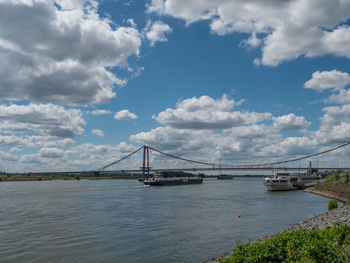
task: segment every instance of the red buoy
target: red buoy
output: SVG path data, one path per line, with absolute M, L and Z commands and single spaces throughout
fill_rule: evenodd
M 238 214 L 238 218 L 242 217 L 240 216 L 242 215 Z

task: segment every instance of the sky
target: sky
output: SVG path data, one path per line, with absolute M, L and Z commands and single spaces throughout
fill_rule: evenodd
M 314 153 L 350 141 L 350 0 L 191 0 L 124 0 L 0 0 L 0 171 L 11 172 L 92 170 L 112 162 L 144 145 L 186 158 L 216 163 L 222 159 L 226 164 L 283 160 Z

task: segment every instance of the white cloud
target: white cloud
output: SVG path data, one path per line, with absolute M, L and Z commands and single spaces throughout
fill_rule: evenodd
M 107 115 L 112 113 L 111 111 L 107 110 L 95 110 L 91 112 L 91 114 L 96 116 L 99 115 Z
M 0 160 L 13 162 L 18 160 L 19 158 L 19 156 L 14 154 L 1 151 L 0 152 Z
M 73 137 L 81 135 L 84 130 L 81 126 L 85 126 L 85 122 L 82 118 L 82 112 L 77 109 L 66 109 L 61 106 L 50 104 L 31 104 L 27 105 L 17 105 L 13 104 L 8 106 L 0 105 L 0 132 L 21 133 L 29 131 L 34 131 L 41 134 L 58 137 Z
M 145 30 L 145 34 L 146 38 L 150 41 L 152 47 L 153 46 L 154 46 L 156 42 L 166 42 L 167 40 L 166 34 L 168 34 L 172 32 L 172 30 L 169 25 L 166 24 L 160 21 L 151 22 L 149 21 L 146 26 Z
M 154 12 L 160 15 L 166 15 L 185 20 L 187 24 L 202 20 L 209 20 L 212 32 L 222 35 L 234 33 L 245 33 L 250 35 L 245 44 L 251 47 L 258 47 L 262 42 L 262 57 L 255 59 L 253 63 L 272 66 L 276 66 L 284 61 L 293 60 L 300 56 L 315 57 L 330 54 L 343 57 L 350 58 L 350 48 L 348 44 L 350 40 L 350 27 L 342 24 L 350 19 L 350 2 L 341 0 L 330 1 L 326 0 L 294 0 L 282 1 L 270 0 L 266 1 L 246 0 L 195 0 L 191 1 L 181 0 L 152 0 L 148 7 L 148 12 Z
M 92 134 L 97 136 L 100 137 L 104 137 L 104 132 L 103 131 L 98 129 L 95 129 L 91 131 Z
M 321 124 L 319 130 L 314 133 L 313 137 L 318 141 L 319 145 L 325 145 L 331 143 L 342 143 L 350 141 L 350 104 L 346 105 L 338 106 L 332 106 L 323 108 L 324 115 L 320 118 Z
M 114 115 L 114 117 L 115 119 L 120 120 L 128 120 L 137 119 L 137 115 L 133 113 L 128 111 L 129 110 L 122 110 L 118 112 Z
M 12 147 L 9 151 L 11 153 L 15 152 L 19 152 L 23 151 L 23 148 L 16 147 Z
M 98 14 L 98 2 L 91 0 L 87 1 L 59 1 L 53 2 L 48 0 L 36 1 L 15 1 L 8 0 L 0 2 L 0 99 L 23 100 L 29 100 L 33 102 L 61 102 L 67 104 L 82 105 L 100 103 L 104 103 L 115 97 L 113 85 L 124 85 L 126 81 L 118 78 L 109 70 L 114 67 L 126 67 L 128 58 L 133 55 L 138 56 L 141 43 L 141 35 L 134 27 L 116 27 L 108 18 L 101 18 Z
M 54 148 L 42 148 L 40 151 L 40 157 L 47 158 L 59 158 L 63 156 L 64 155 L 64 151 L 62 149 Z
M 296 116 L 295 114 L 291 113 L 290 114 L 282 116 L 277 117 L 273 117 L 273 125 L 276 129 L 284 131 L 291 130 L 297 130 L 306 129 L 310 124 L 310 122 L 306 121 L 306 119 L 302 116 Z
M 75 144 L 75 141 L 69 138 L 61 139 L 58 140 L 56 137 L 48 136 L 23 136 L 25 135 L 20 136 L 10 135 L 6 136 L 0 135 L 0 146 L 18 146 L 31 148 L 52 147 L 64 148 L 72 145 Z
M 336 70 L 331 70 L 333 71 L 321 71 L 323 72 L 318 71 L 314 72 L 311 79 L 304 83 L 304 87 L 309 89 L 313 89 L 317 91 L 322 91 L 326 89 L 331 89 L 340 90 L 350 84 L 350 76 L 349 74 L 345 72 L 341 72 Z
M 328 103 L 345 104 L 350 104 L 350 90 L 339 90 L 339 92 L 331 95 L 324 101 Z
M 344 88 L 350 84 L 350 76 L 348 73 L 335 70 L 330 71 L 322 71 L 324 72 L 317 71 L 313 73 L 311 79 L 304 83 L 304 88 L 312 89 L 318 91 L 322 91 L 327 89 L 331 89 L 332 94 L 323 101 L 327 103 L 346 104 L 350 104 L 350 90 Z
M 274 156 L 276 160 L 285 160 L 291 157 L 300 156 L 316 153 L 319 146 L 316 141 L 311 139 L 307 137 L 289 137 L 280 140 L 276 143 L 271 143 L 267 145 L 261 149 L 261 155 L 267 157 L 271 158 L 272 161 Z
M 221 99 L 215 100 L 208 96 L 202 96 L 198 98 L 195 97 L 181 101 L 176 105 L 176 109 L 168 109 L 152 117 L 157 121 L 175 128 L 184 129 L 224 129 L 242 125 L 260 122 L 272 118 L 270 113 L 243 112 L 235 111 L 231 111 L 234 105 L 239 105 L 244 101 L 242 100 L 238 102 L 229 99 L 224 94 Z

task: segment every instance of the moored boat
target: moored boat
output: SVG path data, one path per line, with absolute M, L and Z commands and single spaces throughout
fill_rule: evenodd
M 283 191 L 287 190 L 304 189 L 308 187 L 314 186 L 320 178 L 317 174 L 309 175 L 291 175 L 287 173 L 283 174 L 276 174 L 272 176 L 268 177 L 265 177 L 264 183 L 268 190 L 271 191 Z
M 276 175 L 271 177 L 266 177 L 264 183 L 266 184 L 265 185 L 269 191 L 278 191 L 293 190 L 298 188 L 293 184 L 297 181 L 297 177 L 285 176 L 280 176 Z

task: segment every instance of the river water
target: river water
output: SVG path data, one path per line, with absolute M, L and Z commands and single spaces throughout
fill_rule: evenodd
M 37 263 L 58 262 L 73 262 L 77 263 L 98 262 L 200 262 L 215 258 L 233 250 L 237 240 L 244 242 L 282 229 L 303 219 L 326 211 L 329 199 L 301 191 L 275 192 L 267 192 L 261 178 L 241 178 L 232 180 L 204 179 L 204 184 L 162 187 L 147 187 L 135 180 L 68 181 L 0 182 L 0 262 L 33 262 Z

